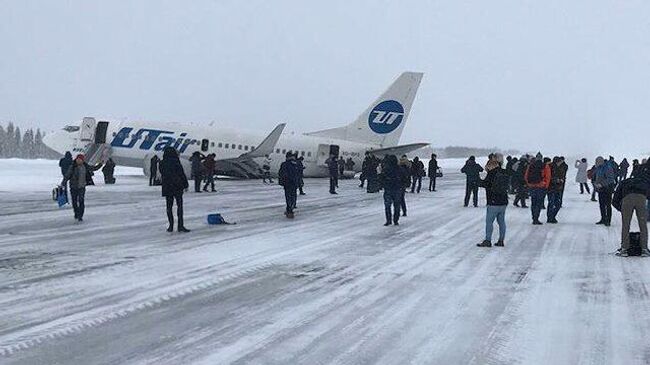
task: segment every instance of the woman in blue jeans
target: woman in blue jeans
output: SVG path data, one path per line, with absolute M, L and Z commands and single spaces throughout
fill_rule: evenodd
M 497 153 L 493 155 L 492 159 L 486 164 L 487 177 L 480 183 L 486 190 L 487 205 L 486 216 L 486 233 L 484 241 L 476 245 L 479 247 L 492 247 L 493 224 L 496 219 L 499 227 L 499 238 L 495 245 L 503 248 L 506 231 L 506 226 L 505 215 L 508 203 L 509 176 L 502 167 L 503 161 L 503 155 Z

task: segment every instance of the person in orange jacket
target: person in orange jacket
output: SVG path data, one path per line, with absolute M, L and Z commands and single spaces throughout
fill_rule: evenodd
M 535 158 L 529 165 L 525 173 L 525 180 L 530 192 L 531 200 L 531 209 L 533 225 L 542 225 L 539 218 L 546 193 L 551 181 L 551 171 L 550 166 L 544 163 L 542 153 L 538 153 Z

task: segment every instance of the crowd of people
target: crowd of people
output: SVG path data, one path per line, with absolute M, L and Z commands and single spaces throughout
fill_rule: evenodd
M 557 225 L 567 181 L 568 166 L 563 156 L 545 157 L 540 153 L 515 157 L 494 153 L 489 156 L 485 167 L 478 164 L 474 156 L 469 157 L 460 171 L 466 176 L 464 206 L 478 206 L 479 187 L 485 189 L 486 209 L 485 238 L 476 246 L 491 247 L 495 220 L 499 228 L 499 236 L 494 246 L 504 246 L 506 235 L 506 211 L 509 204 L 509 195 L 514 195 L 513 207 L 530 208 L 532 225 L 542 225 L 541 214 L 546 209 L 546 223 Z M 632 217 L 636 215 L 640 229 L 638 235 L 642 256 L 649 256 L 647 222 L 650 218 L 650 162 L 646 158 L 640 162 L 635 159 L 631 166 L 625 158 L 619 165 L 611 155 L 608 159 L 598 156 L 591 168 L 586 157 L 575 161 L 576 178 L 580 194 L 591 194 L 591 200 L 599 202 L 600 220 L 595 224 L 609 227 L 612 222 L 612 207 L 620 210 L 622 217 L 621 247 L 616 255 L 628 257 L 630 246 L 630 228 Z M 359 187 L 365 187 L 368 194 L 383 191 L 385 225 L 399 225 L 399 218 L 407 215 L 406 193 L 420 194 L 423 177 L 429 177 L 429 191 L 436 191 L 436 178 L 443 176 L 436 155 L 432 154 L 427 169 L 417 156 L 412 161 L 406 156 L 385 155 L 381 158 L 367 152 L 362 164 Z M 183 223 L 183 194 L 189 187 L 188 179 L 183 170 L 178 153 L 173 147 L 164 149 L 162 160 L 155 156 L 150 159 L 150 185 L 161 185 L 166 202 L 169 233 L 174 229 L 173 204 L 177 206 L 178 232 L 188 232 Z M 92 174 L 103 166 L 105 183 L 115 183 L 114 172 L 115 164 L 112 160 L 92 166 L 86 163 L 83 153 L 73 159 L 69 151 L 59 162 L 63 179 L 61 186 L 69 187 L 75 219 L 82 222 L 85 208 L 85 187 L 93 184 Z M 304 195 L 304 168 L 303 157 L 289 150 L 278 172 L 278 182 L 284 189 L 286 206 L 285 213 L 286 218 L 294 218 L 298 195 Z M 190 157 L 191 171 L 195 192 L 215 191 L 216 162 L 214 153 L 206 156 L 196 152 Z M 326 162 L 329 178 L 329 192 L 334 195 L 345 170 L 354 170 L 354 162 L 331 155 Z M 262 166 L 263 182 L 272 182 L 270 168 L 272 160 L 267 155 Z
M 546 209 L 546 223 L 558 224 L 557 218 L 563 204 L 563 197 L 567 180 L 568 167 L 563 156 L 548 158 L 539 153 L 535 156 L 525 155 L 520 158 L 508 156 L 505 163 L 502 154 L 496 153 L 489 156 L 485 169 L 476 163 L 475 157 L 471 156 L 461 170 L 466 176 L 466 190 L 464 206 L 468 206 L 470 195 L 474 194 L 474 206 L 477 206 L 477 197 L 478 187 L 485 187 L 487 204 L 485 238 L 477 247 L 491 247 L 494 221 L 499 225 L 499 238 L 495 246 L 504 246 L 506 231 L 505 213 L 508 205 L 509 194 L 515 194 L 514 206 L 527 208 L 526 201 L 530 196 L 532 225 L 542 225 L 540 218 L 542 210 Z M 599 155 L 590 169 L 586 157 L 576 161 L 574 166 L 577 170 L 575 181 L 579 184 L 581 194 L 590 194 L 589 180 L 593 189 L 592 201 L 599 201 L 600 220 L 595 224 L 610 227 L 612 220 L 612 206 L 620 211 L 622 216 L 621 247 L 617 250 L 616 255 L 625 257 L 630 255 L 630 228 L 632 217 L 636 215 L 640 231 L 638 235 L 641 256 L 649 256 L 647 223 L 650 219 L 650 163 L 646 158 L 641 162 L 634 160 L 632 166 L 632 173 L 628 176 L 630 164 L 624 158 L 619 165 L 611 155 L 607 160 Z M 484 169 L 488 174 L 482 180 L 480 174 Z

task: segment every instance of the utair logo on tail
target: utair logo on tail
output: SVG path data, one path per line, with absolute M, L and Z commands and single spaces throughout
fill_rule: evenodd
M 369 126 L 375 133 L 382 134 L 386 134 L 391 132 L 398 128 L 402 121 L 404 116 L 404 108 L 400 103 L 394 100 L 387 100 L 376 105 L 370 113 L 368 119 Z

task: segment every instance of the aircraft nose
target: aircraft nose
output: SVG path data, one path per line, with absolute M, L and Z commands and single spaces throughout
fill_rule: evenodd
M 43 143 L 48 147 L 53 150 L 61 154 L 63 154 L 71 149 L 71 147 L 68 142 L 66 136 L 63 135 L 63 132 L 59 131 L 55 131 L 57 132 L 52 132 L 45 135 L 43 139 Z

